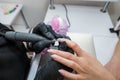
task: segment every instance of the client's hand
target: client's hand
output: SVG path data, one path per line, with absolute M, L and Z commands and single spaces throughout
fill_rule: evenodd
M 112 74 L 107 71 L 103 66 L 103 65 L 99 63 L 99 62 L 96 58 L 84 51 L 75 43 L 69 40 L 65 39 L 59 39 L 60 42 L 65 41 L 67 43 L 68 47 L 72 48 L 76 54 L 76 55 L 71 54 L 68 52 L 57 50 L 55 50 L 51 49 L 47 51 L 52 54 L 54 55 L 50 56 L 56 61 L 61 63 L 73 69 L 76 73 L 75 75 L 75 73 L 71 73 L 65 70 L 61 69 L 59 70 L 60 74 L 67 78 L 71 80 L 115 80 L 115 79 Z

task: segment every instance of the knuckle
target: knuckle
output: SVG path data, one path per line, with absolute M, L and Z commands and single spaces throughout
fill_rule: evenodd
M 77 62 L 81 61 L 79 59 L 79 57 L 75 57 L 75 61 Z
M 80 70 L 79 66 L 74 62 L 73 61 L 69 67 L 75 70 L 76 72 L 76 70 Z
M 76 66 L 75 62 L 72 61 L 70 65 L 71 68 L 74 68 Z
M 78 74 L 80 75 L 77 75 L 76 80 L 89 80 L 87 76 L 86 78 L 86 75 L 82 74 Z
M 88 62 L 83 58 L 80 58 L 79 60 L 80 64 L 84 65 Z
M 61 54 L 62 52 L 63 51 L 56 50 L 56 53 Z
M 81 65 L 84 69 L 85 71 L 88 70 L 90 65 L 91 65 L 88 60 L 87 60 L 83 58 L 84 59 L 82 59 L 79 61 Z
M 83 80 L 87 80 L 89 79 L 85 76 L 82 76 L 81 79 Z
M 71 54 L 67 52 L 66 55 L 69 59 L 70 58 L 73 56 Z
M 76 79 L 74 80 L 80 80 L 80 77 L 78 76 L 74 78 Z
M 74 47 L 78 46 L 78 44 L 74 42 L 73 42 L 71 46 L 71 47 L 75 48 Z

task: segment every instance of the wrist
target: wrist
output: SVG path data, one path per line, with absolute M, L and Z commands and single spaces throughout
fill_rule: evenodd
M 107 73 L 104 74 L 105 78 L 105 80 L 116 80 L 114 76 L 115 75 L 112 75 L 108 70 Z

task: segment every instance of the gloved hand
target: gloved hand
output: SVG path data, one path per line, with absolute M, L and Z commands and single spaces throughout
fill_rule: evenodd
M 4 25 L 0 23 L 0 33 L 3 33 L 4 34 L 8 31 L 14 31 L 10 29 Z
M 55 32 L 50 25 L 46 25 L 45 23 L 41 23 L 39 24 L 33 29 L 33 33 L 34 33 L 47 38 L 50 40 L 61 38 L 66 38 L 70 39 L 68 36 L 55 33 Z
M 53 41 L 52 40 L 60 38 L 64 38 L 71 39 L 67 36 L 55 33 L 50 25 L 46 25 L 45 23 L 41 23 L 39 24 L 33 29 L 32 33 L 34 33 L 43 37 L 47 38 L 49 40 L 40 41 L 33 43 L 29 44 L 29 49 L 35 51 L 36 53 L 40 53 L 43 49 L 49 47 L 50 45 L 51 44 L 55 42 Z M 41 44 L 42 45 L 40 49 L 38 46 L 40 46 L 37 44 Z M 48 41 L 50 40 L 53 42 Z
M 50 40 L 55 39 L 54 33 L 55 34 L 51 27 L 52 26 L 47 25 L 44 23 L 40 23 L 33 29 L 33 33 L 34 33 L 47 38 Z

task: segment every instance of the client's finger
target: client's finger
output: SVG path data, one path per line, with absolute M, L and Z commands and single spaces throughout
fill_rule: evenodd
M 77 55 L 80 56 L 82 55 L 83 51 L 78 44 L 70 40 L 61 38 L 57 40 L 61 42 L 65 41 L 67 43 L 68 47 L 72 48 L 74 51 L 74 53 L 75 51 Z
M 54 54 L 55 55 L 51 55 L 52 58 L 56 61 L 66 66 L 71 68 L 77 72 L 81 70 L 80 65 L 79 65 L 75 62 L 71 60 L 69 60 Z
M 73 61 L 78 62 L 79 61 L 77 56 L 74 55 L 68 52 L 57 50 L 53 49 L 49 49 L 48 52 L 51 54 L 55 54 L 67 59 L 69 59 Z
M 79 79 L 79 75 L 77 74 L 71 73 L 65 70 L 61 69 L 59 71 L 61 75 L 62 75 L 66 78 L 70 79 L 71 80 L 78 80 Z

